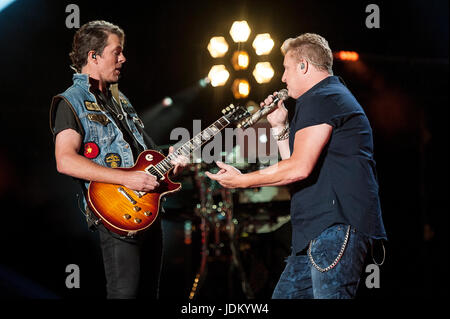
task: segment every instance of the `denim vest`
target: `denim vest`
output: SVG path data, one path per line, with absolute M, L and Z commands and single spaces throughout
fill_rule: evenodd
M 73 85 L 64 92 L 54 97 L 52 102 L 50 114 L 51 128 L 53 132 L 54 126 L 55 108 L 61 98 L 65 99 L 73 109 L 80 124 L 84 131 L 83 140 L 84 155 L 99 165 L 111 167 L 132 167 L 135 163 L 130 145 L 124 139 L 123 134 L 112 117 L 113 115 L 108 112 L 99 104 L 94 95 L 89 90 L 90 85 L 89 80 L 89 75 L 77 73 L 73 75 Z M 143 124 L 137 115 L 129 100 L 117 89 L 117 85 L 111 85 L 112 94 L 117 106 L 120 108 L 124 115 L 127 123 L 134 137 L 143 148 L 148 149 L 139 130 L 143 130 Z M 89 182 L 86 182 L 84 186 L 88 187 Z

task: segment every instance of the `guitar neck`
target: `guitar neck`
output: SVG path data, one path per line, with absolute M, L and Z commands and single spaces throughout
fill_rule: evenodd
M 160 172 L 164 174 L 175 166 L 170 162 L 181 156 L 189 158 L 192 153 L 210 140 L 224 128 L 230 124 L 230 122 L 225 116 L 223 116 L 208 127 L 196 135 L 190 140 L 184 144 L 160 162 L 155 165 Z

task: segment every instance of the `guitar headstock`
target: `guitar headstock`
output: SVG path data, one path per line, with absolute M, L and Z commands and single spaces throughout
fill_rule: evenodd
M 222 112 L 227 120 L 233 123 L 238 122 L 251 115 L 248 111 L 248 110 L 240 106 L 235 106 L 231 103 L 230 105 L 223 109 Z

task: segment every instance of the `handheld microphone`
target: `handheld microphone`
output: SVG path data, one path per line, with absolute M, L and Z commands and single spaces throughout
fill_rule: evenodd
M 253 114 L 252 116 L 245 120 L 241 123 L 237 125 L 238 128 L 242 128 L 245 129 L 253 125 L 254 124 L 261 118 L 272 111 L 277 105 L 280 100 L 286 100 L 288 97 L 288 93 L 287 89 L 283 89 L 278 92 L 278 93 L 271 104 L 262 108 Z

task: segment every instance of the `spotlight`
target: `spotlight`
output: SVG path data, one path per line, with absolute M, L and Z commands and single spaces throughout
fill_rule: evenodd
M 208 77 L 204 77 L 206 78 L 201 79 L 199 82 L 200 87 L 204 88 L 205 87 L 212 82 L 211 81 Z
M 235 79 L 232 85 L 232 90 L 233 94 L 236 99 L 245 98 L 249 95 L 250 90 L 250 86 L 248 81 L 245 79 Z
M 224 65 L 214 65 L 208 74 L 208 78 L 209 78 L 213 87 L 222 86 L 225 84 L 229 77 L 229 73 L 225 67 Z
M 271 37 L 269 33 L 264 33 L 262 34 L 258 34 L 255 38 L 252 44 L 252 45 L 255 50 L 257 55 L 266 55 L 270 53 L 274 45 L 274 42 Z
M 259 137 L 259 141 L 262 143 L 267 143 L 268 139 L 266 134 L 261 134 Z
M 172 98 L 168 97 L 167 97 L 163 99 L 162 104 L 165 107 L 171 106 L 173 103 L 173 102 Z
M 207 47 L 208 50 L 213 58 L 217 58 L 222 57 L 225 55 L 228 50 L 228 45 L 224 37 L 220 36 L 218 36 L 210 39 L 210 41 Z
M 245 107 L 250 114 L 252 114 L 256 112 L 256 111 L 260 109 L 260 108 L 256 102 L 252 100 L 251 100 L 246 103 Z
M 247 68 L 249 64 L 249 56 L 247 52 L 245 51 L 235 51 L 234 53 L 231 61 L 233 66 L 236 71 L 239 70 L 247 69 Z
M 246 42 L 251 32 L 251 30 L 248 24 L 245 20 L 241 21 L 234 21 L 230 30 L 230 34 L 234 42 Z
M 253 75 L 259 84 L 266 83 L 270 82 L 271 79 L 274 75 L 274 70 L 271 65 L 270 62 L 261 62 L 257 63 L 253 72 Z
M 357 52 L 353 51 L 339 51 L 334 54 L 335 58 L 344 61 L 356 61 L 359 59 L 359 55 Z
M 15 1 L 16 0 L 0 0 L 0 11 L 1 11 L 7 7 L 9 5 Z

